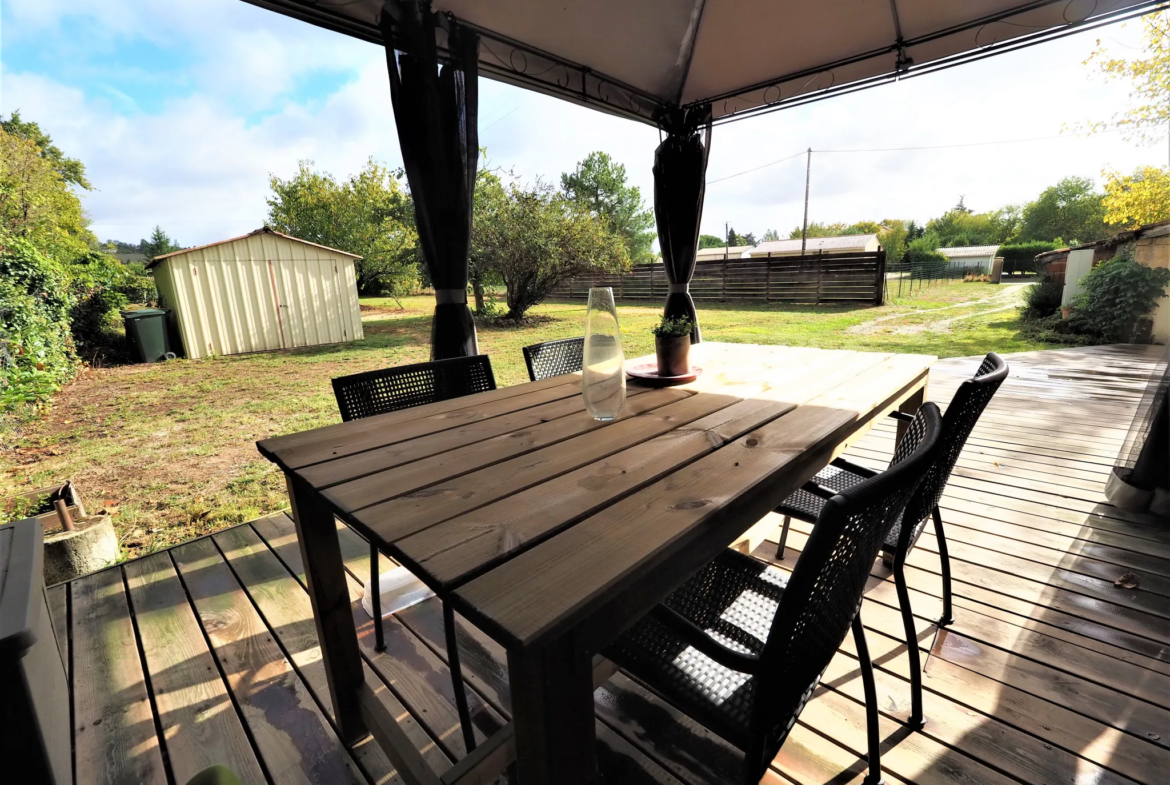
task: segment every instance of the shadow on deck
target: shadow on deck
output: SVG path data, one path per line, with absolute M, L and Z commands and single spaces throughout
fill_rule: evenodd
M 886 749 L 882 758 L 888 783 L 1157 783 L 1170 771 L 1170 529 L 1153 518 L 1126 513 L 1104 502 L 1103 487 L 1157 354 L 1152 347 L 1099 347 L 1008 355 L 1013 372 L 977 427 L 955 470 L 942 504 L 954 570 L 956 623 L 940 634 L 932 624 L 941 611 L 938 559 L 930 526 L 909 558 L 907 576 L 924 656 L 927 727 L 910 733 L 902 723 L 909 710 L 908 668 L 892 577 L 876 562 L 862 612 L 875 662 Z M 347 752 L 337 739 L 292 520 L 280 513 L 50 589 L 58 637 L 68 643 L 76 782 L 180 783 L 212 762 L 230 766 L 248 783 L 400 782 L 382 751 L 369 742 Z M 369 566 L 366 542 L 342 526 L 342 543 L 367 672 L 432 767 L 440 773 L 465 754 L 449 679 L 439 604 L 432 599 L 385 620 L 386 653 L 373 651 L 373 625 L 357 603 Z M 603 783 L 726 783 L 737 781 L 737 753 L 620 672 L 595 693 L 599 769 Z M 864 775 L 865 713 L 851 639 L 847 641 L 766 778 L 768 783 L 860 783 Z M 476 735 L 481 741 L 505 724 L 511 710 L 503 650 L 468 624 L 458 631 Z M 894 426 L 881 424 L 848 451 L 852 459 L 880 468 L 892 453 Z M 930 397 L 942 403 L 975 367 L 970 358 L 939 362 L 932 371 Z M 799 552 L 810 527 L 794 520 L 787 546 Z M 1124 572 L 1137 577 L 1138 589 L 1113 585 Z M 754 555 L 769 560 L 776 544 L 768 541 Z

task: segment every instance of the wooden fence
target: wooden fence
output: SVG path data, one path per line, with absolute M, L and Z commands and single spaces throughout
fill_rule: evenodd
M 698 262 L 689 288 L 694 300 L 754 300 L 772 302 L 815 304 L 856 303 L 882 304 L 885 273 L 885 253 L 881 250 L 874 252 L 848 253 L 820 253 L 801 256 L 761 257 Z M 618 299 L 665 299 L 669 284 L 662 262 L 649 265 L 638 265 L 626 274 L 601 274 L 577 277 L 562 283 L 551 296 L 562 298 L 586 298 L 590 287 L 611 287 Z

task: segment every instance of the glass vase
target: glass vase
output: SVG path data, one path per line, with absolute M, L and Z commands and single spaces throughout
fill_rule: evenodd
M 620 331 L 612 289 L 606 287 L 589 289 L 583 364 L 583 395 L 586 408 L 591 416 L 600 421 L 612 421 L 618 416 L 624 403 L 626 390 L 624 359 L 620 335 Z

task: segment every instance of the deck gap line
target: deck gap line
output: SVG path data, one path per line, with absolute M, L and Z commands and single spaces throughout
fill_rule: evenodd
M 155 731 L 160 745 L 160 751 L 165 775 L 169 785 L 176 785 L 166 739 L 163 729 L 150 673 L 138 624 L 137 613 L 131 594 L 125 569 L 119 564 L 119 572 L 134 636 L 136 648 L 142 670 L 145 688 L 149 699 Z
M 277 785 L 254 736 L 253 731 L 226 676 L 221 659 L 204 625 L 198 610 L 194 604 L 182 570 L 175 561 L 172 552 L 174 548 L 168 548 L 165 552 L 178 579 L 189 607 L 194 614 L 199 628 L 226 692 L 261 769 L 269 785 Z
M 70 739 L 70 751 L 72 779 L 73 783 L 77 783 L 76 736 L 75 676 L 75 648 L 73 640 L 73 615 L 72 581 L 64 584 L 66 607 L 68 659 L 68 670 L 66 677 L 68 692 L 70 727 L 69 733 Z

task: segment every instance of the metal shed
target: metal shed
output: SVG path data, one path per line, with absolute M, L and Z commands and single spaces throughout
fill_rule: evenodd
M 241 236 L 157 257 L 147 266 L 153 273 L 161 305 L 172 310 L 171 318 L 180 335 L 187 357 L 193 358 L 337 343 L 363 338 L 354 264 L 359 256 L 285 235 L 265 227 Z

